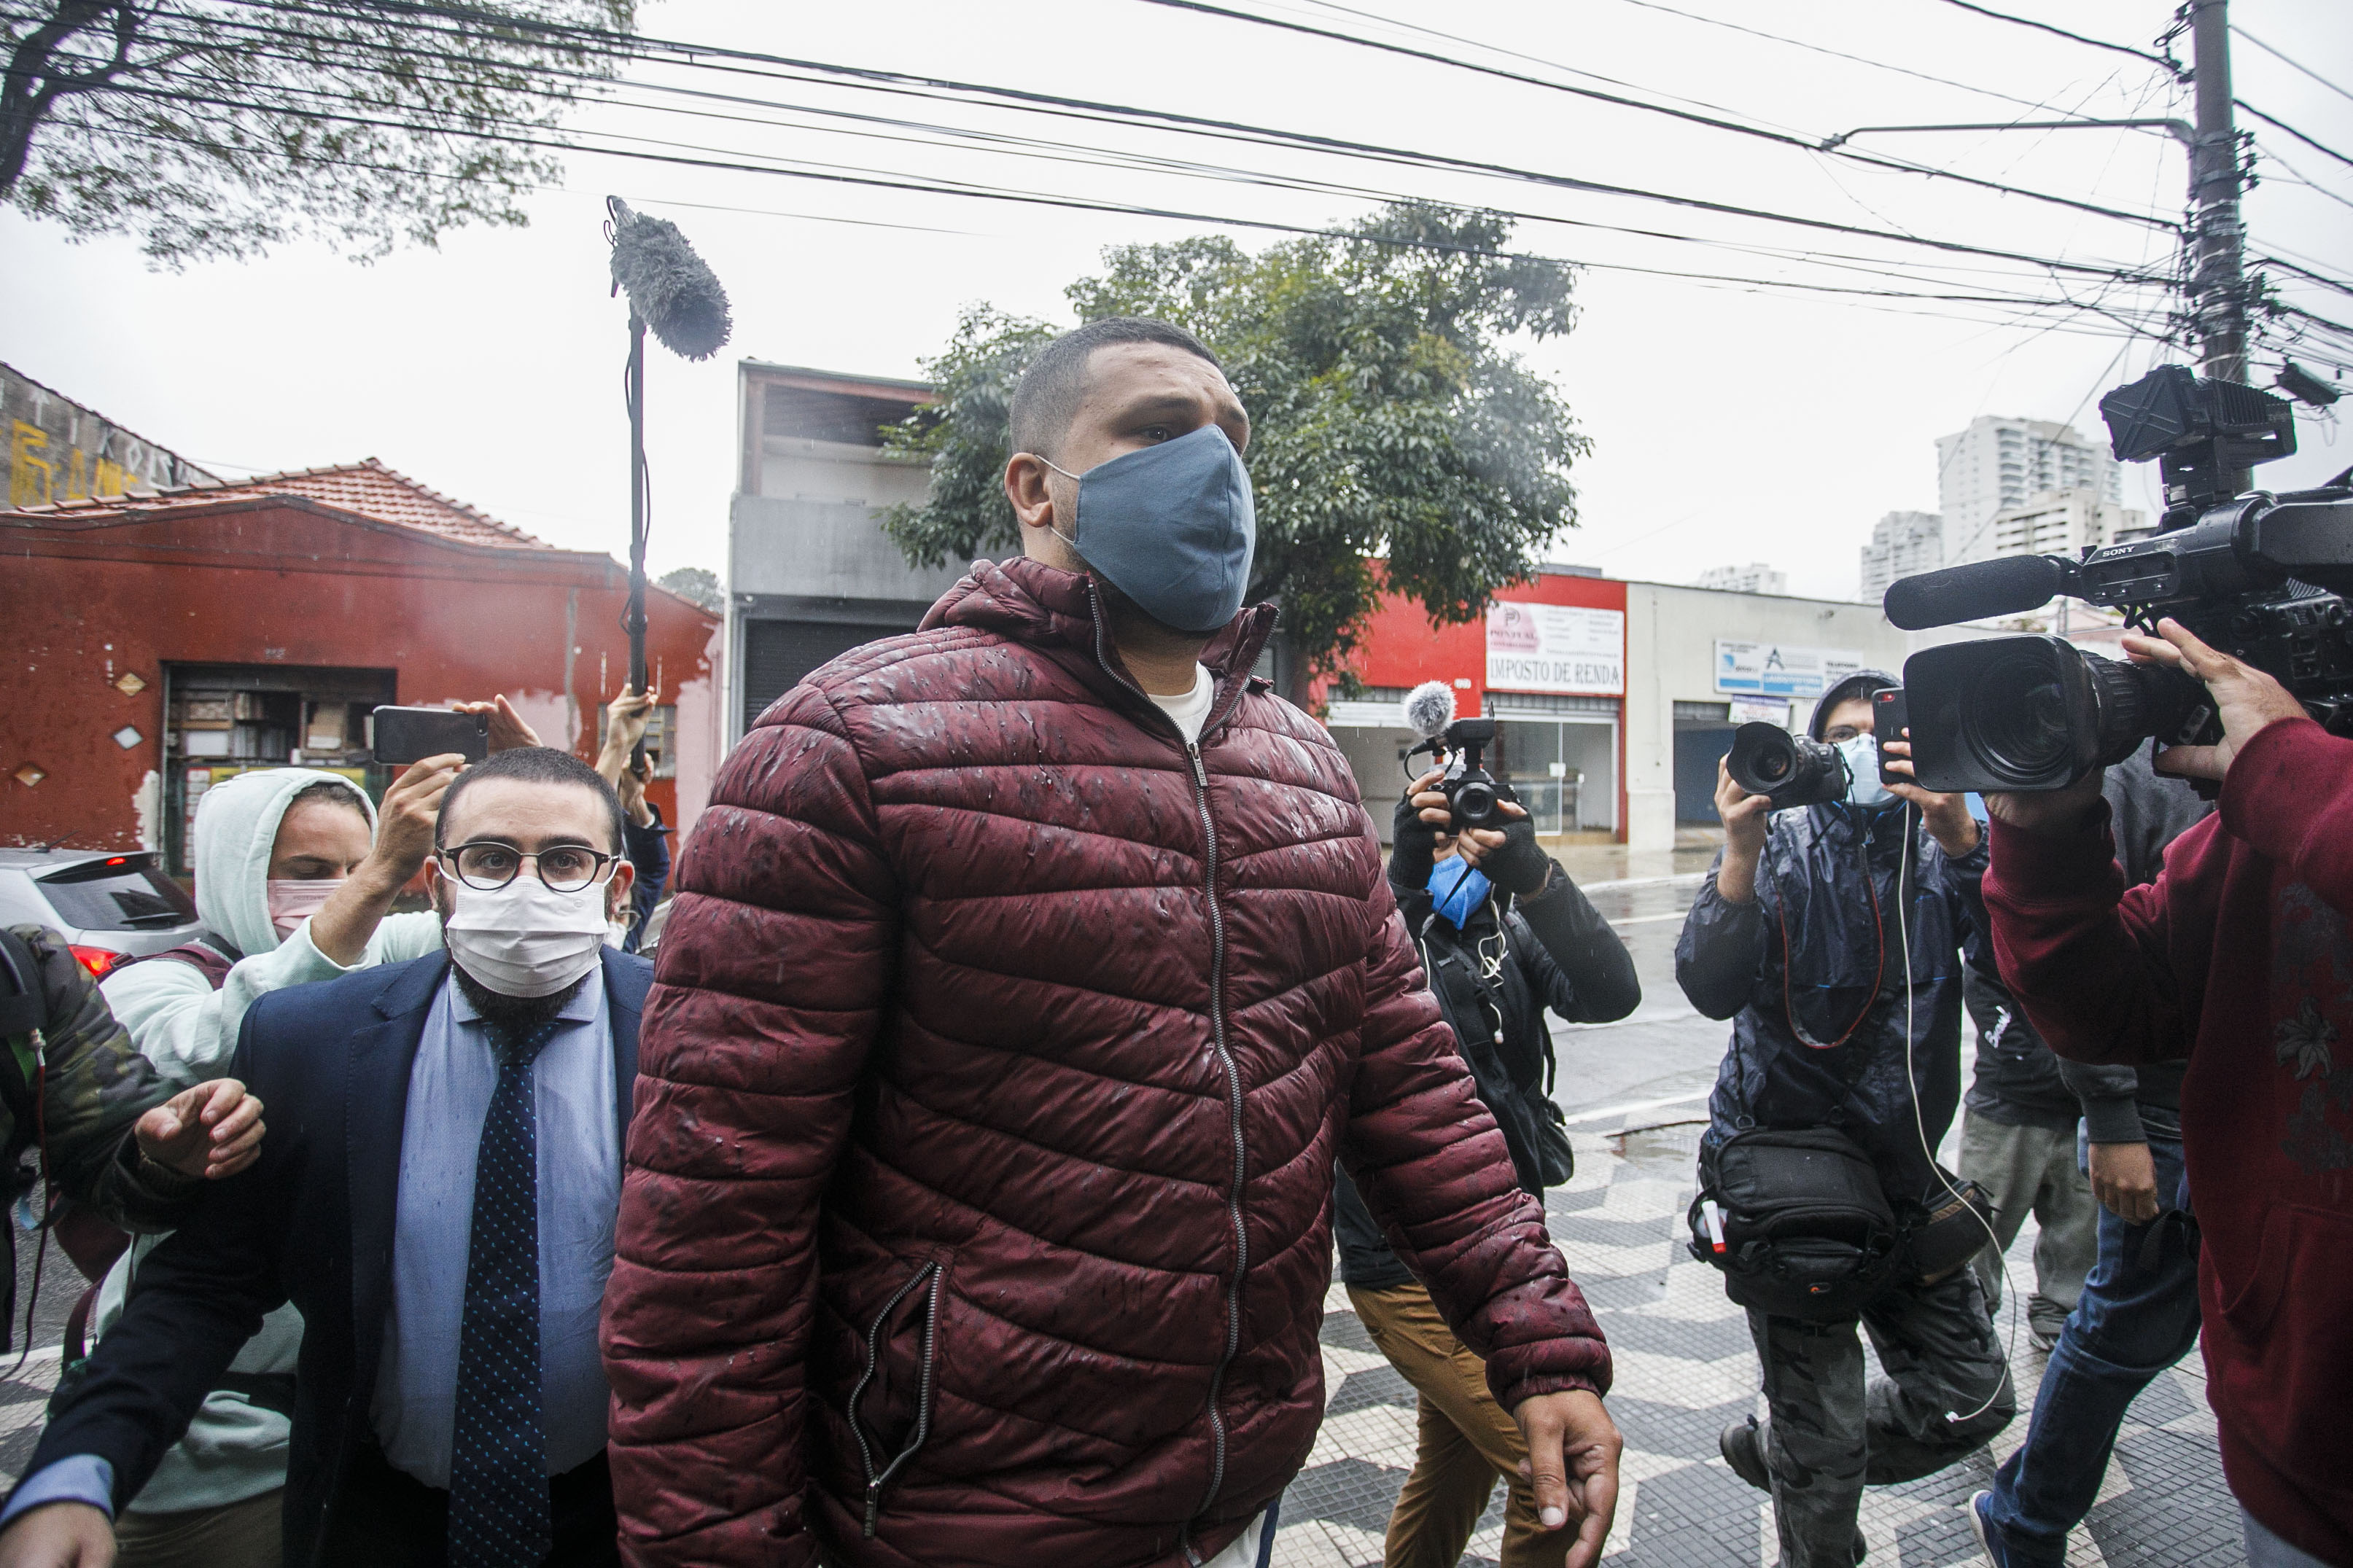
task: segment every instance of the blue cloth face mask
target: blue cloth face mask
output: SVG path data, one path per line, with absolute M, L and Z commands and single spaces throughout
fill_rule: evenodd
M 1490 881 L 1481 870 L 1457 857 L 1434 866 L 1427 884 L 1437 911 L 1461 931 L 1474 912 L 1485 904 L 1489 897 Z
M 1853 805 L 1867 808 L 1882 806 L 1897 798 L 1880 779 L 1880 765 L 1875 738 L 1865 732 L 1837 743 L 1837 748 L 1845 760 L 1850 780 L 1846 798 Z
M 1240 608 L 1249 584 L 1255 542 L 1254 505 L 1247 470 L 1224 430 L 1212 424 L 1169 441 L 1121 455 L 1078 475 L 1040 460 L 1080 485 L 1074 531 L 1055 531 L 1083 560 L 1155 620 L 1180 632 L 1205 634 L 1222 629 Z

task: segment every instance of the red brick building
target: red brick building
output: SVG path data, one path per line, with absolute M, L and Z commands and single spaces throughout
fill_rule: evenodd
M 1626 632 L 1629 584 L 1595 574 L 1547 566 L 1528 582 L 1506 586 L 1485 616 L 1458 626 L 1434 626 L 1419 605 L 1389 594 L 1366 621 L 1349 663 L 1365 689 L 1356 700 L 1330 700 L 1326 722 L 1350 762 L 1386 837 L 1388 808 L 1407 775 L 1398 759 L 1416 739 L 1399 721 L 1400 699 L 1425 679 L 1442 679 L 1455 689 L 1458 714 L 1499 717 L 1498 746 L 1485 760 L 1490 771 L 1510 781 L 1543 832 L 1624 841 L 1627 837 Z
M 185 825 L 205 787 L 239 770 L 291 763 L 347 770 L 380 795 L 387 771 L 371 766 L 368 710 L 379 703 L 433 705 L 506 692 L 547 743 L 594 755 L 603 705 L 627 680 L 626 570 L 607 555 L 558 549 L 369 460 L 153 496 L 90 500 L 0 514 L 0 619 L 18 667 L 0 739 L 0 845 L 66 839 L 75 847 L 164 849 L 174 869 L 185 869 Z M 721 754 L 718 617 L 656 587 L 649 591 L 649 662 L 659 708 L 652 795 L 671 823 L 689 827 L 704 803 Z

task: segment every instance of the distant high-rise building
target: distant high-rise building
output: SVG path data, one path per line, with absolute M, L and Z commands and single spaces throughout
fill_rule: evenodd
M 1874 527 L 1871 542 L 1861 549 L 1860 601 L 1879 604 L 1890 584 L 1902 577 L 1944 566 L 1944 518 L 1939 514 L 1901 510 L 1885 514 Z
M 1699 575 L 1695 585 L 1704 588 L 1725 591 L 1781 595 L 1788 593 L 1787 574 L 1764 563 L 1751 563 L 1746 565 L 1726 565 L 1705 570 Z
M 2086 547 L 2099 548 L 2147 531 L 2144 512 L 2103 500 L 2089 488 L 2042 493 L 2021 504 L 1998 510 L 1987 529 L 1991 555 L 2051 554 L 2076 556 Z
M 2046 492 L 2090 490 L 2100 502 L 2121 505 L 2120 469 L 2105 446 L 2086 439 L 2070 426 L 2046 421 L 1980 416 L 1963 432 L 1937 438 L 1939 501 L 1944 522 L 1944 565 L 1987 559 L 1998 554 L 1991 521 L 1999 510 L 2025 504 Z

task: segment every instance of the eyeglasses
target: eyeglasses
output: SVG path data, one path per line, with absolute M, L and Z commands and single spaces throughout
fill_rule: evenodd
M 521 851 L 510 845 L 491 841 L 477 841 L 436 851 L 463 884 L 483 892 L 503 888 L 514 879 L 525 861 L 532 862 L 534 874 L 554 892 L 575 892 L 601 879 L 619 856 L 580 846 L 557 846 L 536 853 Z

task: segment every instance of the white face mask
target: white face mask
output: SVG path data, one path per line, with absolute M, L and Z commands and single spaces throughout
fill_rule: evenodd
M 280 941 L 290 938 L 307 918 L 316 914 L 331 896 L 343 885 L 343 878 L 322 879 L 270 879 L 266 880 L 266 908 Z
M 1869 808 L 1878 806 L 1896 798 L 1881 780 L 1876 742 L 1873 734 L 1863 733 L 1837 743 L 1837 748 L 1844 756 L 1850 775 L 1847 799 L 1855 805 Z
M 605 910 L 609 882 L 599 880 L 571 893 L 551 890 L 531 870 L 521 871 L 502 888 L 484 892 L 450 877 L 444 881 L 452 898 L 452 910 L 445 922 L 445 937 L 455 961 L 480 983 L 501 994 L 525 998 L 547 995 L 569 986 L 596 967 L 608 931 Z

